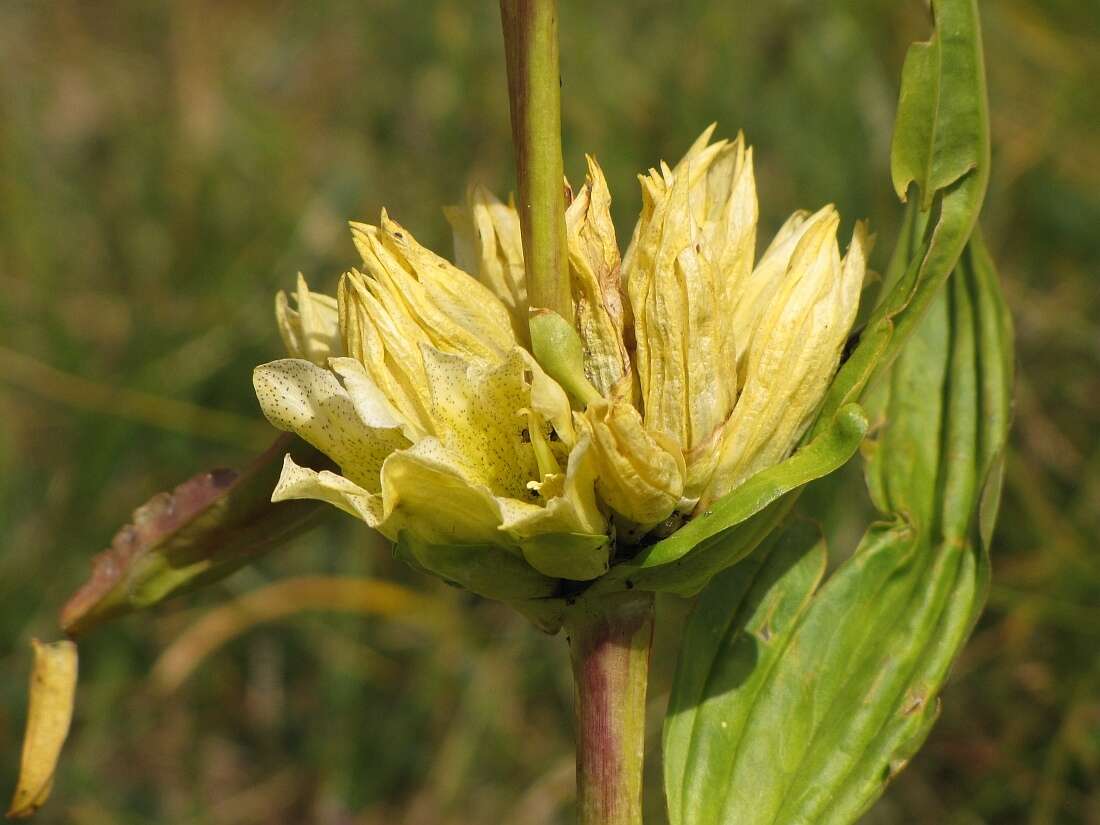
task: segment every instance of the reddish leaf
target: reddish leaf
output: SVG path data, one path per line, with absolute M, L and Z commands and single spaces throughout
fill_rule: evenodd
M 313 525 L 322 513 L 333 510 L 316 501 L 270 502 L 270 497 L 280 472 L 283 456 L 289 451 L 298 463 L 319 469 L 334 468 L 325 456 L 292 435 L 282 435 L 244 470 L 218 469 L 193 476 L 170 492 L 159 493 L 133 512 L 133 522 L 116 533 L 110 548 L 95 556 L 91 576 L 62 609 L 60 619 L 63 630 L 70 635 L 80 635 L 110 618 L 155 605 L 171 597 L 216 582 Z

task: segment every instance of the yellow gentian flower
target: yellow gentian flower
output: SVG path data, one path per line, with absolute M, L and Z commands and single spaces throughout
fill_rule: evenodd
M 610 194 L 601 169 L 590 157 L 585 185 L 569 196 L 566 223 L 574 312 L 569 320 L 579 339 L 577 377 L 555 382 L 531 355 L 519 221 L 514 208 L 478 186 L 470 189 L 464 204 L 446 210 L 455 235 L 456 265 L 427 250 L 383 211 L 379 225 L 351 224 L 362 266 L 343 275 L 335 299 L 311 292 L 300 278 L 295 310 L 284 295 L 277 299 L 277 318 L 291 358 L 257 367 L 254 383 L 264 413 L 275 426 L 297 433 L 336 461 L 340 474 L 297 466 L 288 456 L 273 499 L 318 498 L 342 508 L 396 541 L 407 535 L 430 545 L 490 545 L 512 551 L 545 576 L 586 580 L 606 571 L 615 539 L 632 544 L 662 522 L 684 518 L 790 454 L 812 421 L 837 365 L 857 309 L 869 245 L 866 227 L 858 224 L 848 253 L 842 260 L 835 240 L 839 218 L 831 205 L 815 213 L 797 212 L 786 222 L 754 268 L 758 207 L 751 151 L 742 137 L 711 143 L 711 126 L 678 163 L 641 175 L 643 209 L 629 246 L 621 258 L 610 214 Z

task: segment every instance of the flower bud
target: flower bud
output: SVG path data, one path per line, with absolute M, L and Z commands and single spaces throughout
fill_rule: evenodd
M 635 357 L 646 429 L 671 433 L 687 461 L 686 497 L 697 497 L 714 466 L 715 441 L 737 400 L 736 339 L 739 331 L 733 327 L 731 310 L 739 287 L 751 268 L 757 211 L 751 153 L 740 139 L 708 145 L 711 129 L 706 131 L 673 170 L 666 165 L 642 177 L 643 212 L 622 265 L 634 321 Z

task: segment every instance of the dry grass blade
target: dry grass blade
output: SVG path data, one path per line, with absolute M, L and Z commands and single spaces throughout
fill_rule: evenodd
M 251 592 L 230 603 L 211 610 L 167 647 L 156 662 L 152 674 L 154 683 L 159 690 L 168 693 L 175 691 L 197 668 L 214 651 L 259 624 L 278 620 L 304 611 L 328 611 L 387 617 L 409 622 L 428 629 L 441 627 L 446 612 L 438 601 L 396 584 L 369 579 L 329 576 L 310 576 L 285 580 Z
M 224 443 L 240 448 L 262 448 L 271 440 L 271 428 L 257 419 L 218 410 L 213 410 L 190 403 L 125 388 L 108 386 L 58 369 L 19 352 L 0 346 L 0 373 L 6 382 L 18 388 L 75 408 L 116 416 L 168 430 Z

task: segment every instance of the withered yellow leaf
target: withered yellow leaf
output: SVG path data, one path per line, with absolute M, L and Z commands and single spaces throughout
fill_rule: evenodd
M 49 643 L 32 640 L 34 659 L 30 683 L 30 695 L 19 779 L 8 814 L 9 818 L 18 819 L 30 817 L 46 802 L 52 788 L 57 762 L 71 723 L 77 682 L 78 658 L 76 644 L 67 640 Z

